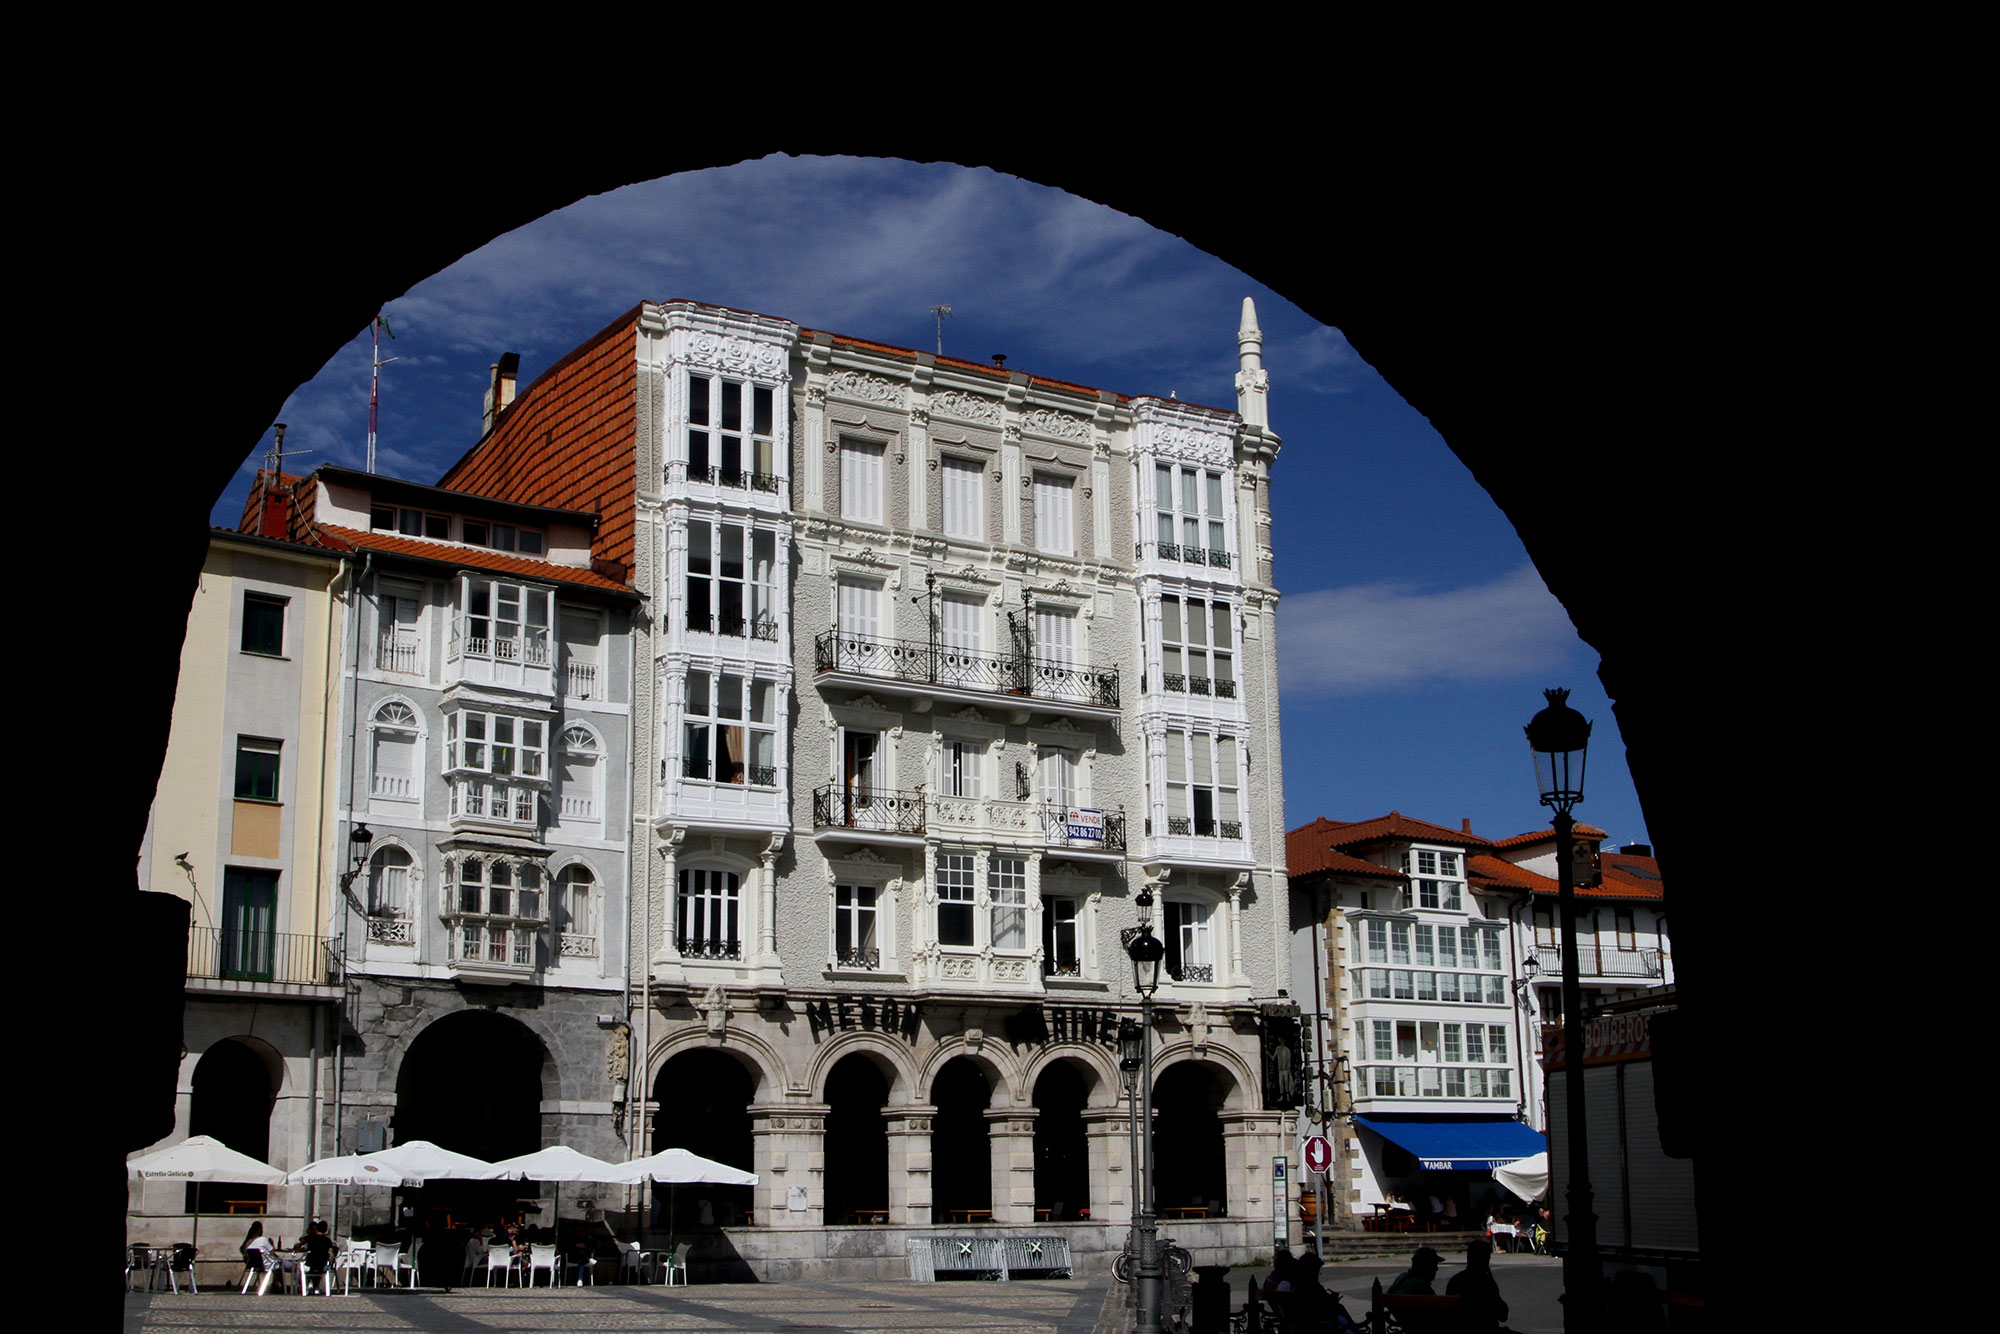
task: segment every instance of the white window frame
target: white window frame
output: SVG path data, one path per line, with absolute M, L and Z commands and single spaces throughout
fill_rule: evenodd
M 985 541 L 985 463 L 979 460 L 945 453 L 940 460 L 941 531 L 946 537 L 975 542 Z
M 887 920 L 884 885 L 870 880 L 841 877 L 836 879 L 833 892 L 832 956 L 830 962 L 832 969 L 879 970 L 886 956 L 885 927 Z
M 943 795 L 970 800 L 983 799 L 989 746 L 985 740 L 947 736 L 941 742 L 940 791 Z
M 1168 953 L 1165 970 L 1175 983 L 1211 983 L 1221 980 L 1216 943 L 1216 904 L 1204 899 L 1169 897 L 1162 903 Z
M 1080 978 L 1084 977 L 1085 949 L 1085 898 L 1081 895 L 1054 890 L 1044 890 L 1041 896 L 1042 971 L 1045 978 Z M 1066 927 L 1069 938 L 1069 959 L 1063 962 L 1062 937 Z
M 878 525 L 884 523 L 885 497 L 886 443 L 843 436 L 839 442 L 840 472 L 840 514 L 843 519 Z
M 465 572 L 459 579 L 459 601 L 454 613 L 453 654 L 459 656 L 542 667 L 549 666 L 555 598 L 549 588 Z M 486 610 L 481 613 L 477 608 L 483 594 Z
M 1039 551 L 1053 555 L 1068 556 L 1076 554 L 1075 479 L 1072 475 L 1037 470 L 1033 473 L 1031 487 L 1034 544 Z
M 1226 472 L 1156 460 L 1154 486 L 1155 535 L 1161 558 L 1226 568 L 1234 563 L 1229 537 L 1233 517 L 1228 500 L 1232 485 Z
M 933 923 L 935 938 L 941 948 L 952 950 L 972 950 L 978 946 L 978 855 L 969 850 L 955 849 L 938 852 L 936 859 L 936 911 Z M 945 926 L 948 909 L 953 920 L 964 920 L 964 940 L 947 940 Z
M 605 818 L 603 793 L 604 747 L 594 730 L 581 723 L 571 723 L 560 734 L 558 808 L 563 823 L 602 823 Z
M 690 670 L 683 681 L 681 773 L 683 780 L 725 786 L 775 786 L 778 780 L 777 746 L 777 682 L 742 672 Z M 724 766 L 723 745 L 730 733 L 734 736 L 735 753 Z
M 409 703 L 400 699 L 388 699 L 378 705 L 370 721 L 370 800 L 420 803 L 424 782 L 421 718 Z M 403 759 L 402 772 L 385 772 L 385 754 Z
M 679 868 L 675 909 L 675 945 L 683 959 L 741 960 L 743 956 L 745 919 L 741 873 L 731 868 L 709 866 L 691 866 Z
M 538 866 L 530 861 L 472 852 L 448 860 L 445 891 L 449 898 L 444 916 L 450 927 L 448 954 L 454 962 L 523 968 L 539 966 L 537 955 L 542 928 L 547 925 L 547 889 Z
M 777 490 L 775 447 L 776 394 L 773 388 L 729 377 L 689 373 L 687 384 L 687 431 L 681 442 L 681 457 L 690 480 L 713 485 L 773 492 Z M 733 449 L 737 464 L 732 470 L 727 461 Z
M 1030 937 L 1029 878 L 1027 858 L 1010 854 L 994 853 L 987 858 L 987 885 L 989 940 L 996 951 L 1021 954 L 1030 952 L 1036 944 Z
M 1168 834 L 1212 838 L 1242 838 L 1241 747 L 1239 740 L 1230 733 L 1212 733 L 1196 729 L 1170 728 L 1166 733 Z M 1200 812 L 1203 805 L 1208 806 L 1206 817 Z
M 556 906 L 561 915 L 558 954 L 563 957 L 597 957 L 600 952 L 598 923 L 602 913 L 603 882 L 592 867 L 582 862 L 572 862 L 560 868 L 556 882 Z

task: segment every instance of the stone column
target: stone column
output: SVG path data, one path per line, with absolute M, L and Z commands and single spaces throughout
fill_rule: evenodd
M 752 1105 L 753 1168 L 760 1180 L 755 1192 L 759 1224 L 773 1228 L 818 1226 L 824 1201 L 824 1123 L 829 1109 L 825 1104 Z M 808 1190 L 808 1210 L 794 1213 L 789 1208 L 789 1189 L 802 1186 Z
M 987 1110 L 990 1161 L 992 1221 L 998 1223 L 1031 1223 L 1035 1220 L 1034 1127 L 1038 1110 L 1029 1106 Z
M 1271 1169 L 1272 1159 L 1282 1152 L 1286 1140 L 1283 1111 L 1231 1111 L 1226 1109 L 1218 1113 L 1224 1139 L 1228 1217 L 1269 1221 L 1273 1213 Z
M 1110 1224 L 1130 1224 L 1135 1214 L 1135 1186 L 1137 1169 L 1131 1160 L 1130 1115 L 1123 1099 L 1109 1108 L 1089 1107 L 1082 1112 L 1086 1129 L 1089 1177 L 1092 1194 L 1089 1204 L 1093 1221 Z
M 933 1191 L 930 1138 L 935 1105 L 901 1105 L 886 1107 L 882 1113 L 886 1124 L 888 1209 L 891 1223 L 906 1226 L 929 1226 L 932 1220 Z

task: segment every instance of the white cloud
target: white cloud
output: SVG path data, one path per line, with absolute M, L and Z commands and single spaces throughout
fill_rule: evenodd
M 1291 698 L 1349 696 L 1404 689 L 1444 681 L 1497 681 L 1548 670 L 1570 662 L 1580 643 L 1566 613 L 1530 564 L 1484 585 L 1428 592 L 1406 583 L 1386 582 L 1286 595 L 1280 607 L 1279 654 L 1282 690 Z

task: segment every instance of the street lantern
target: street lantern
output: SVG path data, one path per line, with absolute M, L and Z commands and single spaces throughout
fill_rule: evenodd
M 1524 728 L 1533 753 L 1542 804 L 1556 808 L 1566 814 L 1583 799 L 1586 754 L 1592 723 L 1566 704 L 1569 691 L 1558 688 L 1544 691 L 1548 704 Z
M 1129 1069 L 1138 1086 L 1140 1103 L 1134 1110 L 1140 1120 L 1135 1128 L 1139 1144 L 1139 1188 L 1135 1202 L 1137 1334 L 1162 1334 L 1161 1316 L 1164 1280 L 1157 1243 L 1157 1224 L 1153 1201 L 1154 1161 L 1152 1147 L 1151 1058 L 1150 1042 L 1153 996 L 1158 987 L 1165 946 L 1153 933 L 1150 920 L 1143 918 L 1140 926 L 1129 934 L 1125 947 L 1132 963 L 1135 985 L 1141 999 L 1141 1017 L 1134 1034 L 1123 1022 L 1120 1029 L 1121 1069 Z M 1139 894 L 1137 902 L 1143 911 L 1151 906 L 1150 891 Z
M 1134 970 L 1135 988 L 1142 997 L 1150 998 L 1158 988 L 1161 964 L 1165 954 L 1165 946 L 1152 932 L 1150 926 L 1145 926 L 1128 942 L 1127 951 Z
M 1138 1076 L 1143 1064 L 1143 1030 L 1138 1023 L 1128 1018 L 1121 1018 L 1119 1022 L 1118 1043 L 1120 1056 L 1119 1069 L 1128 1090 L 1136 1089 Z

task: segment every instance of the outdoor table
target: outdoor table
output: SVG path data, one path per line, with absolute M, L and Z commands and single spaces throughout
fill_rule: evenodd
M 991 1222 L 991 1209 L 955 1209 L 950 1212 L 955 1223 L 971 1223 L 977 1221 Z
M 1199 1218 L 1204 1218 L 1208 1216 L 1209 1210 L 1207 1205 L 1170 1206 L 1161 1211 L 1166 1216 L 1182 1219 Z
M 1495 1222 L 1488 1227 L 1489 1234 L 1496 1242 L 1503 1237 L 1507 1239 L 1506 1249 L 1511 1252 L 1519 1235 L 1519 1229 L 1514 1225 L 1509 1223 Z
M 146 1274 L 147 1292 L 155 1290 L 158 1279 L 165 1274 L 171 1260 L 173 1249 L 172 1245 L 157 1245 L 137 1243 L 131 1247 L 135 1259 L 140 1259 Z

